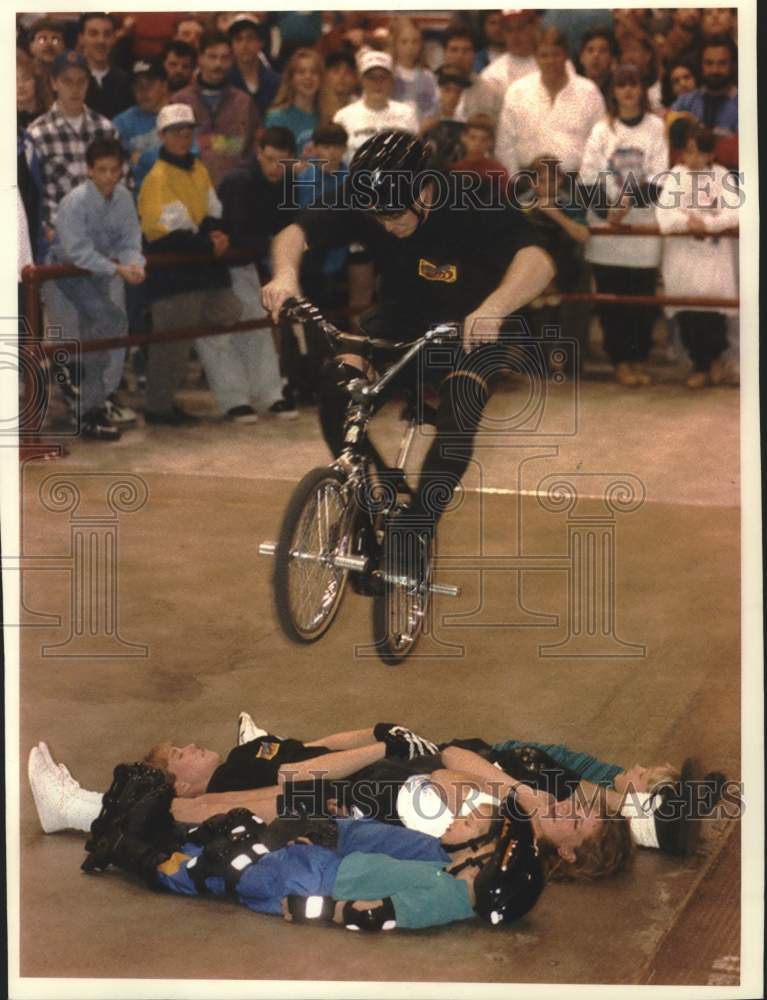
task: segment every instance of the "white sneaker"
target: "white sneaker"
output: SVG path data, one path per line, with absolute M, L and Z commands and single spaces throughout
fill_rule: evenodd
M 257 726 L 248 712 L 241 712 L 238 717 L 237 734 L 237 745 L 239 746 L 257 739 L 264 736 L 268 735 L 268 731 Z
M 58 769 L 62 776 L 68 779 L 74 780 L 67 766 L 63 763 L 58 763 L 53 759 L 48 747 L 42 740 L 38 745 L 38 748 L 45 759 L 47 764 L 50 769 Z
M 41 825 L 45 833 L 51 833 L 66 829 L 71 829 L 89 832 L 91 824 L 101 811 L 102 795 L 82 788 L 68 773 L 64 775 L 57 765 L 49 766 L 50 754 L 35 746 L 30 752 L 28 763 L 28 776 L 33 797 Z

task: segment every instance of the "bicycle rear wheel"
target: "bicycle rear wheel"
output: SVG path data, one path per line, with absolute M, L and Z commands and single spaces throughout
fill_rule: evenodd
M 352 546 L 356 509 L 355 499 L 344 474 L 330 466 L 311 470 L 297 485 L 286 509 L 275 554 L 275 566 L 273 580 L 277 616 L 284 633 L 296 643 L 312 643 L 321 638 L 331 625 L 341 604 L 349 571 L 333 565 L 335 556 L 349 554 Z
M 386 665 L 398 665 L 411 654 L 426 626 L 430 605 L 430 586 L 433 573 L 434 539 L 428 532 L 388 538 L 383 571 L 388 575 L 387 567 L 397 567 L 396 572 L 403 574 L 394 580 L 384 578 L 382 586 L 373 599 L 373 631 L 375 648 Z

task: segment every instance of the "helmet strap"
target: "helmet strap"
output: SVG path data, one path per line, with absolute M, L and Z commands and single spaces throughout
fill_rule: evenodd
M 461 843 L 448 845 L 447 848 L 452 854 L 465 849 L 475 850 L 479 847 L 496 839 L 497 835 L 495 831 L 491 830 L 486 833 Z
M 475 867 L 479 869 L 483 868 L 487 861 L 491 859 L 493 855 L 493 851 L 477 856 L 468 858 L 455 867 L 448 869 L 449 873 L 454 877 L 464 870 L 468 867 Z

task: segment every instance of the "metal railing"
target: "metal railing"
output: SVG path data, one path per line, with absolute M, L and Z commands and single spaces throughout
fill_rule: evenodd
M 41 356 L 55 352 L 58 344 L 45 341 L 39 288 L 47 281 L 68 277 L 86 276 L 91 273 L 70 264 L 26 265 L 22 270 L 25 316 L 31 335 L 30 339 L 22 338 L 19 348 L 27 353 L 27 363 L 23 365 L 26 393 L 33 393 L 48 382 L 35 375 L 34 366 Z M 692 307 L 716 309 L 738 309 L 739 298 L 705 297 L 619 295 L 595 292 L 558 292 L 541 295 L 532 307 L 567 303 L 590 302 L 597 306 L 633 305 L 643 307 Z M 138 335 L 134 334 L 80 344 L 81 353 L 179 340 L 192 339 L 263 329 L 274 329 L 270 316 L 256 320 L 242 320 L 228 326 L 195 328 L 180 328 L 169 331 Z M 701 235 L 696 233 L 678 233 L 662 234 L 657 226 L 589 226 L 590 233 L 598 235 L 633 236 L 654 235 L 666 237 Z M 213 258 L 188 254 L 147 255 L 147 268 L 160 268 L 200 262 Z M 37 434 L 21 425 L 19 431 L 23 451 L 40 453 L 41 445 Z M 214 260 L 245 263 L 252 262 L 252 258 L 231 250 Z M 333 317 L 350 317 L 364 311 L 367 307 L 334 310 Z M 731 229 L 706 236 L 714 237 L 739 238 L 738 229 Z M 61 454 L 61 446 L 56 446 L 56 450 Z

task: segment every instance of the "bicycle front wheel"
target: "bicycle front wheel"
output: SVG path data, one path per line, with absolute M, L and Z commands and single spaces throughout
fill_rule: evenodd
M 284 633 L 296 643 L 312 643 L 321 638 L 331 625 L 341 604 L 349 570 L 335 566 L 335 556 L 349 554 L 352 545 L 356 508 L 354 495 L 343 473 L 330 467 L 313 469 L 303 478 L 294 491 L 285 513 L 276 550 L 273 582 L 277 615 Z
M 386 567 L 381 589 L 374 597 L 372 610 L 374 645 L 383 662 L 389 665 L 398 665 L 411 654 L 427 625 L 427 616 L 430 610 L 430 586 L 433 573 L 434 539 L 429 535 L 410 535 L 403 538 L 390 538 L 386 541 L 389 546 L 384 563 L 398 568 L 394 571 L 399 576 L 387 579 Z M 404 549 L 400 552 L 394 551 L 399 547 Z

